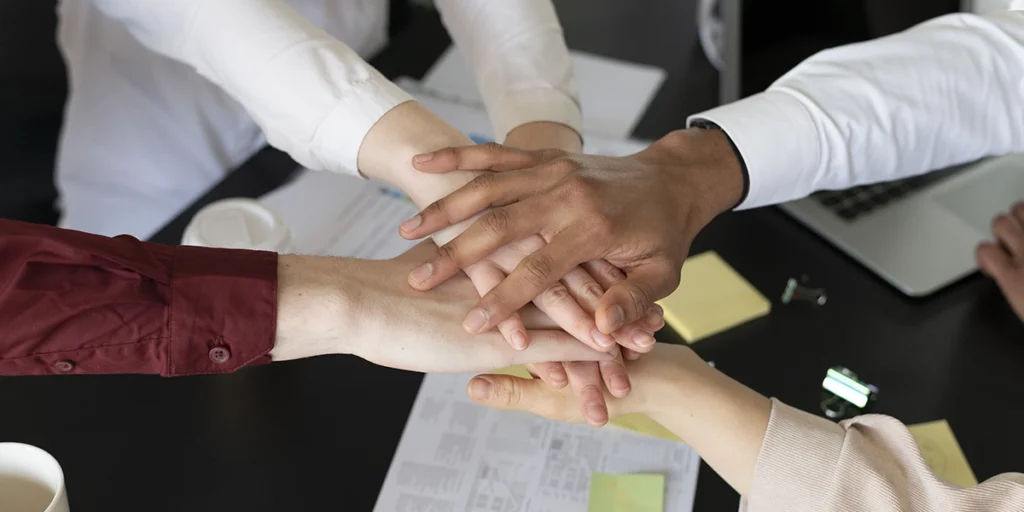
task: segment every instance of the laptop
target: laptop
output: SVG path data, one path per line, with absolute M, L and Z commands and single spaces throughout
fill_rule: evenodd
M 782 206 L 784 211 L 909 296 L 926 296 L 976 271 L 975 249 L 979 242 L 991 239 L 992 218 L 1024 198 L 1024 155 L 1008 155 L 893 182 L 872 184 L 841 191 L 825 191 Z M 928 19 L 962 9 L 959 0 L 918 0 L 911 2 L 883 2 L 867 0 L 836 0 L 828 2 L 795 0 L 766 2 L 723 0 L 720 6 L 724 29 L 724 67 L 721 86 L 723 103 L 760 92 L 795 65 L 820 50 L 844 44 L 871 39 L 901 30 Z

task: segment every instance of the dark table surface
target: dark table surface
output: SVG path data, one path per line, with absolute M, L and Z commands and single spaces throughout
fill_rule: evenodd
M 168 379 L 146 376 L 0 378 L 0 440 L 31 443 L 50 451 L 63 465 L 74 512 L 121 510 L 372 510 L 415 396 L 422 375 L 377 367 L 354 357 L 336 356 L 252 368 L 230 375 Z M 881 389 L 876 410 L 910 423 L 948 418 L 979 480 L 1024 466 L 1024 439 L 1017 433 L 1024 422 L 1024 392 L 1019 369 L 1024 367 L 1024 326 L 1011 312 L 991 282 L 976 275 L 926 300 L 909 300 L 774 208 L 724 215 L 700 235 L 692 251 L 715 250 L 775 303 L 770 315 L 696 344 L 694 348 L 726 373 L 765 394 L 806 410 L 817 411 L 822 376 L 829 366 L 844 364 Z M 571 47 L 666 68 L 670 76 L 635 134 L 650 139 L 682 125 L 686 115 L 714 103 L 716 75 L 700 55 L 694 35 L 678 27 L 692 17 L 692 5 L 674 0 L 648 0 L 646 9 L 634 8 L 631 2 L 577 0 L 557 2 Z M 421 12 L 375 63 L 387 75 L 421 76 L 449 42 L 435 15 Z M 281 184 L 293 167 L 281 154 L 268 150 L 234 173 L 198 203 L 231 196 L 258 196 Z M 804 304 L 782 306 L 777 299 L 788 277 L 805 274 L 828 291 L 829 303 L 820 308 Z M 695 510 L 731 510 L 738 496 L 705 465 L 699 479 Z M 193 208 L 156 236 L 157 241 L 176 243 Z M 679 342 L 672 332 L 659 334 L 662 342 Z

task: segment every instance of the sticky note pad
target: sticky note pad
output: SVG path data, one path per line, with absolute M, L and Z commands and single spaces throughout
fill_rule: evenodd
M 923 457 L 934 473 L 949 482 L 964 487 L 974 486 L 978 483 L 946 419 L 933 422 L 915 425 L 908 427 L 918 444 Z
M 516 365 L 489 372 L 493 374 L 498 374 L 514 376 L 526 379 L 532 379 L 533 377 L 529 372 L 524 365 Z
M 674 441 L 681 441 L 681 439 L 663 426 L 645 414 L 634 413 L 618 416 L 611 420 L 609 424 L 636 432 L 642 434 L 658 438 Z
M 664 475 L 658 474 L 626 474 L 592 473 L 588 506 L 588 512 L 663 512 L 664 506 Z
M 770 302 L 731 267 L 715 252 L 709 251 L 687 259 L 682 268 L 680 285 L 672 294 L 658 302 L 665 309 L 665 321 L 691 344 L 697 341 L 767 314 L 771 307 Z

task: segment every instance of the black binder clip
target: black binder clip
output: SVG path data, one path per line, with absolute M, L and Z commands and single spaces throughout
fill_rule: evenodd
M 848 419 L 863 413 L 867 411 L 876 399 L 879 389 L 875 386 L 859 380 L 855 373 L 842 366 L 837 366 L 829 369 L 822 383 L 823 393 L 821 405 L 822 410 L 827 417 L 836 420 Z

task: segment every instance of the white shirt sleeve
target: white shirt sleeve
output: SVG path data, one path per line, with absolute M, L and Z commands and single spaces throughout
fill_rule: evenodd
M 546 121 L 562 123 L 582 134 L 582 116 L 570 56 L 563 37 L 563 33 L 551 0 L 434 0 L 455 43 L 468 58 L 475 74 L 480 92 L 489 113 L 496 137 L 501 140 L 514 128 L 527 122 Z
M 800 198 L 820 189 L 839 189 L 858 184 L 891 180 L 971 161 L 988 156 L 1024 151 L 1024 11 L 1005 11 L 984 16 L 958 14 L 941 17 L 892 36 L 820 52 L 797 66 L 764 92 L 692 117 L 716 123 L 729 135 L 743 157 L 749 173 L 749 193 L 739 208 L 751 208 Z M 1022 9 L 1024 2 L 1016 1 L 1013 8 Z
M 91 0 L 107 15 L 124 23 L 135 37 L 152 50 L 190 65 L 241 103 L 264 131 L 270 144 L 287 152 L 301 164 L 310 168 L 356 173 L 358 151 L 363 139 L 373 125 L 388 111 L 411 97 L 362 60 L 353 50 L 314 25 L 281 0 Z

